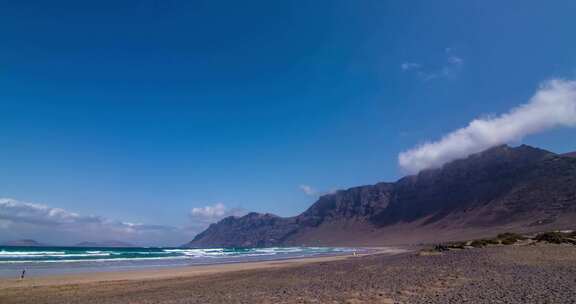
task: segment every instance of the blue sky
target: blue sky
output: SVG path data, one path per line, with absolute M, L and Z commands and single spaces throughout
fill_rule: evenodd
M 0 1 L 0 189 L 0 196 L 60 208 L 84 215 L 96 215 L 120 221 L 160 225 L 189 226 L 191 209 L 223 203 L 226 207 L 290 216 L 300 213 L 316 199 L 299 188 L 303 184 L 319 192 L 398 179 L 402 174 L 397 161 L 398 153 L 462 127 L 475 118 L 504 112 L 529 100 L 542 82 L 555 77 L 573 79 L 576 73 L 575 1 L 554 1 L 554 5 L 540 1 L 242 1 L 64 1 Z M 563 128 L 525 138 L 523 142 L 558 152 L 576 150 L 575 129 Z

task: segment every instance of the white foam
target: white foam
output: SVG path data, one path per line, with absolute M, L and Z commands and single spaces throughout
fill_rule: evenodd
M 157 251 L 135 251 L 105 250 L 98 250 L 84 251 L 80 250 L 60 251 L 8 251 L 4 250 L 0 251 L 0 263 L 4 264 L 17 263 L 59 263 L 82 262 L 137 261 L 157 260 L 180 259 L 198 259 L 202 258 L 211 259 L 216 259 L 224 261 L 246 257 L 271 257 L 278 256 L 295 257 L 310 256 L 322 254 L 357 251 L 357 249 L 351 248 L 307 247 L 271 247 L 269 248 L 256 248 L 236 250 L 222 248 L 200 249 L 165 249 Z
M 121 261 L 125 261 L 146 260 L 144 261 L 152 260 L 156 260 L 179 259 L 186 259 L 186 257 L 152 257 L 150 258 L 121 258 L 99 259 L 93 259 L 71 260 L 42 260 L 20 261 L 0 261 L 0 264 L 12 264 L 21 263 L 19 264 L 27 263 L 25 264 L 31 263 L 35 264 L 44 263 L 74 263 L 97 262 L 106 262 Z
M 19 255 L 23 256 L 28 255 L 46 255 L 61 254 L 65 254 L 65 252 L 61 251 L 13 251 L 9 251 L 4 250 L 0 251 L 0 256 L 9 255 Z

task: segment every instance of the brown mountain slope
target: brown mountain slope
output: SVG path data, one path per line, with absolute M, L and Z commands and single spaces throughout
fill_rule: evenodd
M 483 236 L 502 231 L 529 231 L 576 226 L 576 174 L 576 159 L 524 145 L 516 148 L 501 146 L 449 163 L 439 169 L 427 170 L 413 176 L 407 176 L 394 183 L 386 183 L 357 187 L 323 196 L 305 212 L 293 218 L 282 218 L 271 215 L 261 215 L 253 213 L 241 218 L 230 217 L 212 225 L 185 246 L 192 247 L 237 247 L 291 245 L 378 245 L 426 242 Z

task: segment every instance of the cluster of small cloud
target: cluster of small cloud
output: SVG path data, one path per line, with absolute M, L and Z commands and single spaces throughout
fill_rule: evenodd
M 500 116 L 477 119 L 470 122 L 468 126 L 447 134 L 438 141 L 426 143 L 410 150 L 400 153 L 399 158 L 399 165 L 408 173 L 415 173 L 428 168 L 437 168 L 450 161 L 465 157 L 471 154 L 479 152 L 494 146 L 522 140 L 525 136 L 558 127 L 576 127 L 576 81 L 554 79 L 543 83 L 527 103 L 515 108 Z
M 191 216 L 193 221 L 187 227 L 176 227 L 161 225 L 153 225 L 113 220 L 101 216 L 83 215 L 63 209 L 50 207 L 46 205 L 19 201 L 14 199 L 6 198 L 0 198 L 0 235 L 3 241 L 26 238 L 36 239 L 41 242 L 66 245 L 84 241 L 100 241 L 112 239 L 142 245 L 180 245 L 190 240 L 195 234 L 200 232 L 210 224 L 228 215 L 238 215 L 245 211 L 238 209 L 230 209 L 220 203 L 202 208 L 192 208 Z
M 241 208 L 229 208 L 220 202 L 213 205 L 197 208 L 193 208 L 190 212 L 190 216 L 194 223 L 203 224 L 208 224 L 216 222 L 226 217 L 233 216 L 240 216 L 244 215 L 248 212 Z
M 299 185 L 299 188 L 305 195 L 313 197 L 317 197 L 328 194 L 332 194 L 332 193 L 336 192 L 336 190 L 324 191 L 319 191 L 314 188 L 313 187 L 308 185 L 302 184 L 303 185 Z
M 318 192 L 315 189 L 308 185 L 300 185 L 299 187 L 301 191 L 305 194 L 309 196 L 317 196 Z
M 404 71 L 408 71 L 417 70 L 421 68 L 421 64 L 410 62 L 406 62 L 401 64 L 401 69 Z
M 424 65 L 414 62 L 405 62 L 400 65 L 401 70 L 405 72 L 414 72 L 420 79 L 424 81 L 428 81 L 441 78 L 448 78 L 456 76 L 461 70 L 464 64 L 464 60 L 460 57 L 453 54 L 452 53 L 451 49 L 447 48 L 446 51 L 447 58 L 445 64 L 439 68 L 435 69 L 426 69 Z
M 56 241 L 64 239 L 70 242 L 79 241 L 101 241 L 103 237 L 112 237 L 136 243 L 169 235 L 179 230 L 173 227 L 160 225 L 150 225 L 118 221 L 98 216 L 86 216 L 59 208 L 54 208 L 41 204 L 24 202 L 8 198 L 0 198 L 0 228 L 7 234 L 17 237 L 31 236 Z

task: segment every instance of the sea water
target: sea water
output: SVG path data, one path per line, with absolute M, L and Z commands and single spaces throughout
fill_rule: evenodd
M 126 270 L 142 268 L 156 268 L 176 266 L 201 265 L 255 261 L 265 261 L 307 257 L 337 255 L 361 251 L 362 249 L 330 247 L 282 247 L 260 248 L 225 248 L 203 249 L 167 248 L 109 248 L 65 247 L 0 247 L 0 277 L 17 277 L 25 269 L 27 276 L 103 271 Z

